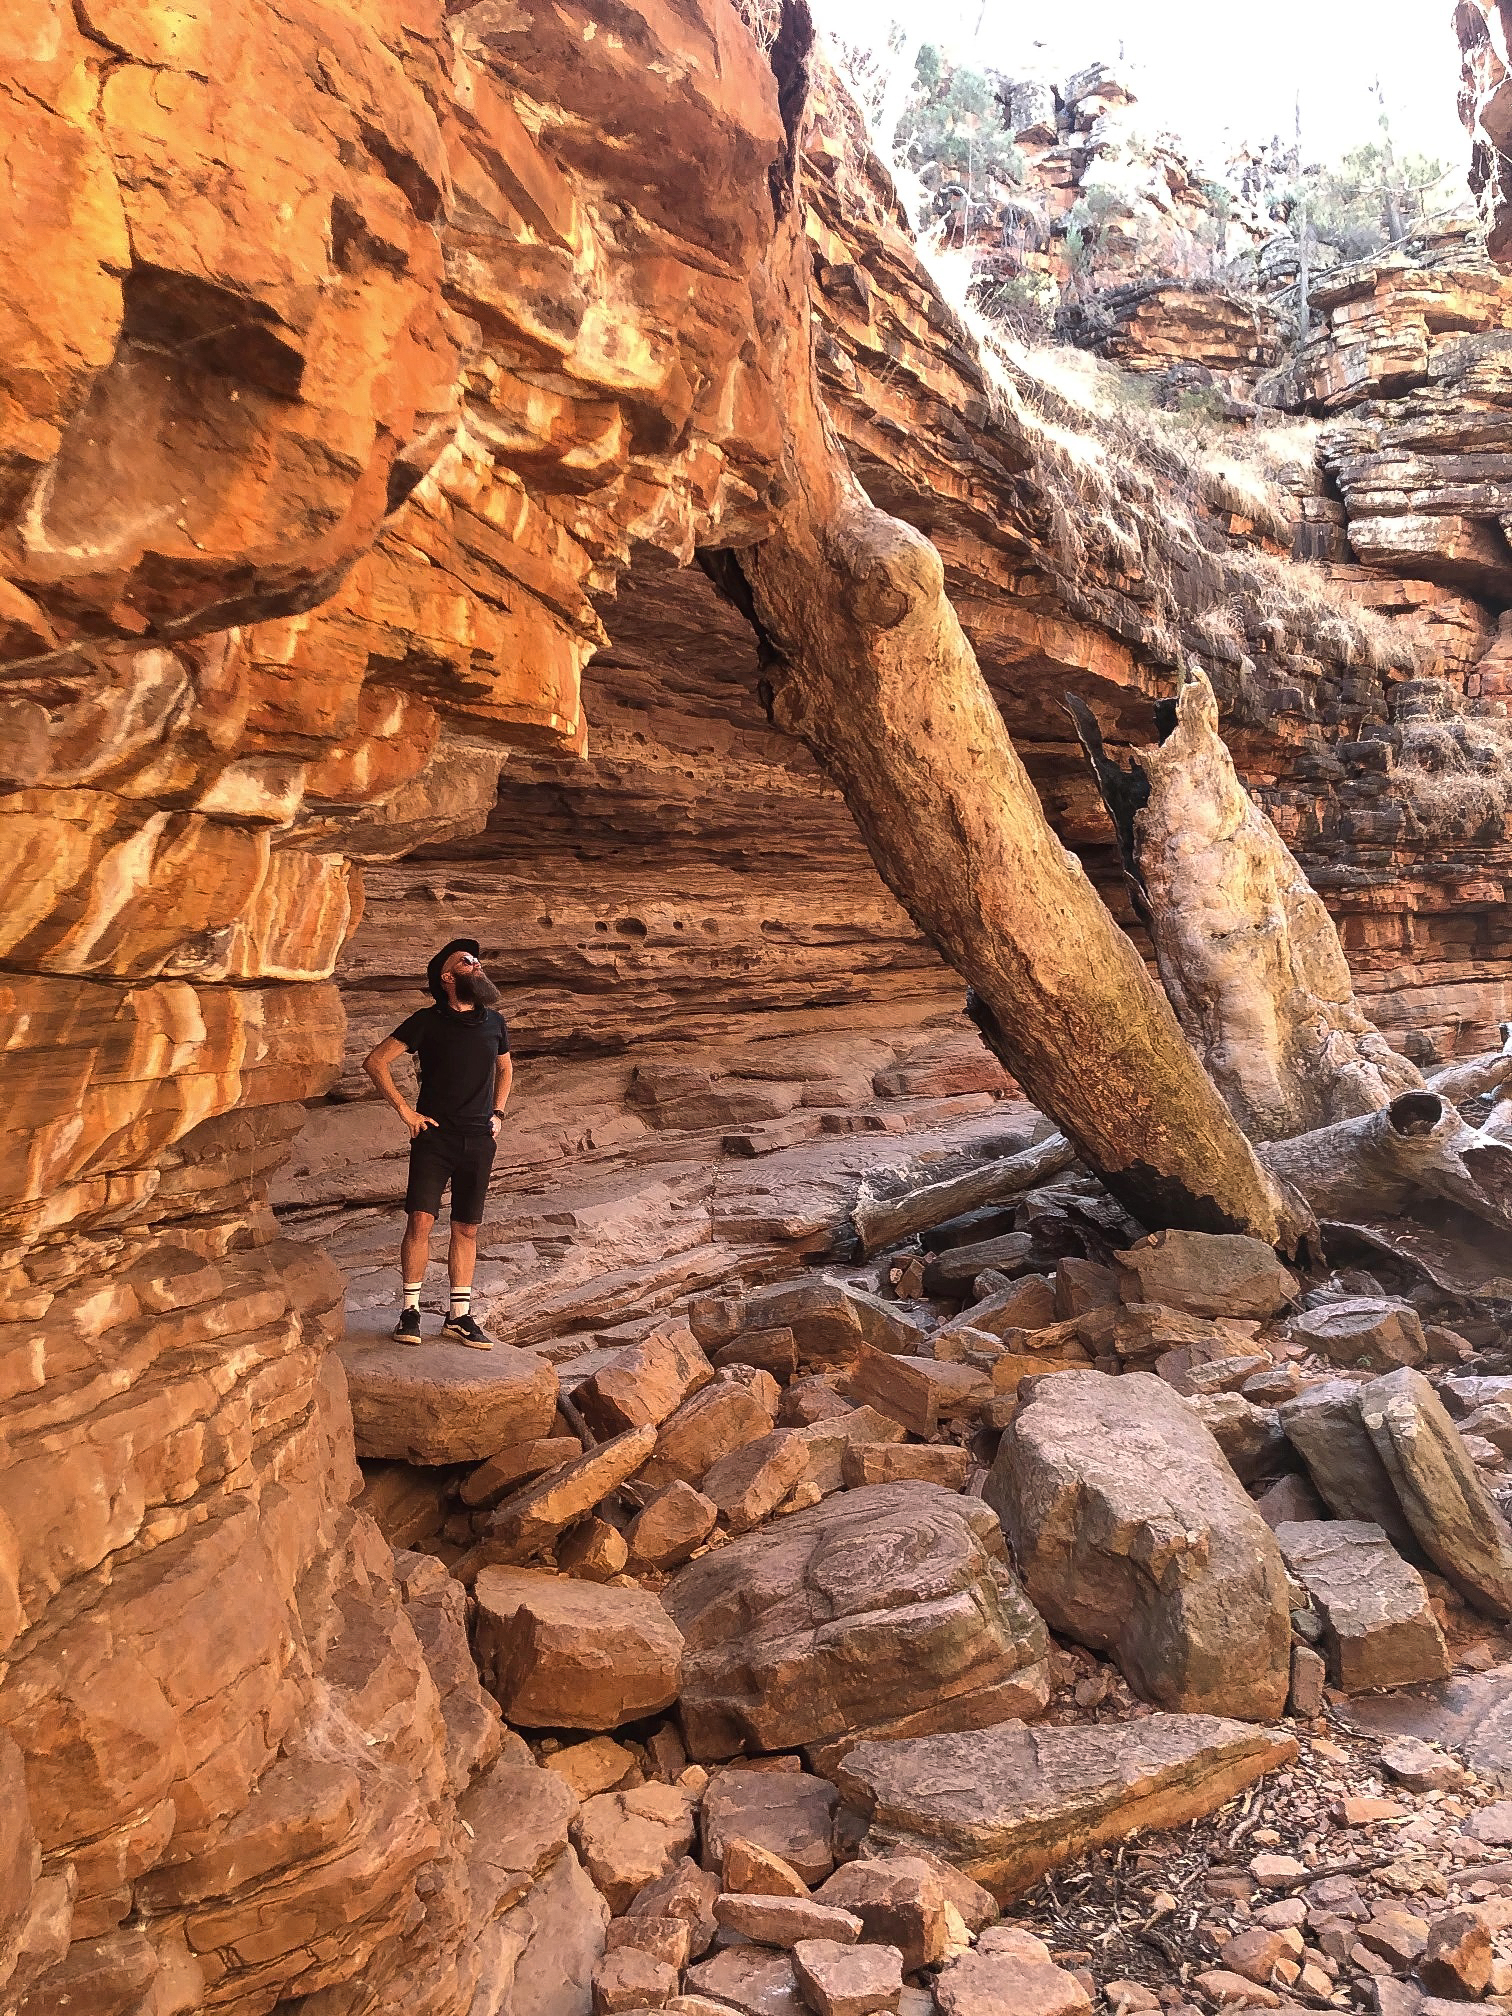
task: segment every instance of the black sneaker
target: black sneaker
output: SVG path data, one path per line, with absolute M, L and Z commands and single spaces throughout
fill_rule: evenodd
M 409 1345 L 418 1345 L 422 1343 L 421 1317 L 418 1309 L 403 1309 L 400 1315 L 393 1334 L 396 1340 Z
M 449 1315 L 442 1329 L 443 1337 L 474 1348 L 487 1350 L 493 1348 L 493 1341 L 470 1313 L 456 1315 Z

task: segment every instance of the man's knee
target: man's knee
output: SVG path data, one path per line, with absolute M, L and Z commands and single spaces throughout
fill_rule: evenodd
M 411 1210 L 407 1214 L 406 1232 L 412 1235 L 428 1235 L 435 1223 L 435 1213 Z
M 453 1219 L 451 1227 L 453 1236 L 466 1243 L 475 1242 L 479 1233 L 481 1221 L 469 1223 Z

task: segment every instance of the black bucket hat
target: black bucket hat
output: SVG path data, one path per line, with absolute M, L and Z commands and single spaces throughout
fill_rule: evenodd
M 443 966 L 452 955 L 460 951 L 467 952 L 476 957 L 480 955 L 480 942 L 474 938 L 464 937 L 451 940 L 433 955 L 426 968 L 428 989 L 438 1004 L 445 1005 L 447 1000 L 441 976 Z

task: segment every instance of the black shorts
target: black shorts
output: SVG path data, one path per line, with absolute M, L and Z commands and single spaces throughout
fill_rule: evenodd
M 424 1130 L 411 1144 L 405 1211 L 436 1215 L 449 1182 L 451 1186 L 451 1216 L 454 1221 L 469 1225 L 481 1222 L 497 1143 L 489 1131 L 440 1126 Z

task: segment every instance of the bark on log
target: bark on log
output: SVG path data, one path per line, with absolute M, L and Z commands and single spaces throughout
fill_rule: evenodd
M 1427 1074 L 1425 1082 L 1428 1089 L 1457 1105 L 1512 1084 L 1512 1023 L 1501 1023 L 1502 1047 L 1498 1050 L 1467 1059 L 1455 1060 Z
M 803 739 L 844 795 L 883 878 L 922 930 L 983 998 L 1014 1074 L 1129 1211 L 1147 1225 L 1248 1231 L 1290 1252 L 1314 1229 L 1304 1208 L 1265 1171 L 1194 1054 L 1140 957 L 1049 825 L 945 593 L 941 558 L 923 535 L 872 506 L 851 472 L 816 393 L 809 306 L 809 258 L 795 182 L 776 178 L 780 214 L 763 330 L 785 431 L 782 504 L 773 536 L 735 555 L 768 656 L 775 719 Z M 772 58 L 798 158 L 812 33 L 799 0 L 788 0 Z
M 851 1217 L 864 1255 L 868 1255 L 971 1210 L 1018 1195 L 1064 1171 L 1076 1161 L 1076 1152 L 1063 1135 L 1057 1134 L 1017 1154 L 986 1163 L 982 1167 L 893 1198 L 874 1197 L 863 1190 Z
M 1134 820 L 1137 867 L 1149 908 L 1149 927 L 1163 984 L 1185 1028 L 1241 1125 L 1253 1141 L 1278 1141 L 1383 1107 L 1400 1093 L 1422 1088 L 1423 1080 L 1412 1063 L 1396 1054 L 1358 1006 L 1347 961 L 1332 919 L 1270 819 L 1249 795 L 1218 732 L 1218 704 L 1204 672 L 1192 670 L 1178 695 L 1175 727 L 1160 746 L 1141 751 L 1137 760 L 1151 787 Z
M 1344 1220 L 1404 1212 L 1426 1194 L 1449 1200 L 1492 1224 L 1512 1228 L 1512 1147 L 1468 1126 L 1453 1107 L 1431 1091 L 1406 1092 L 1378 1111 L 1261 1148 L 1266 1165 L 1298 1189 L 1321 1219 Z

